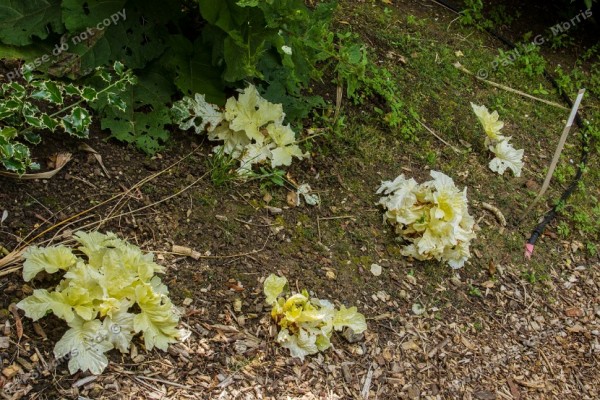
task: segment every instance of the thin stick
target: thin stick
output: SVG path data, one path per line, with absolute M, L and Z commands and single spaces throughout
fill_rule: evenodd
M 158 201 L 140 208 L 116 215 L 112 215 L 78 228 L 80 229 L 84 229 L 94 225 L 100 226 L 107 221 L 136 213 L 143 210 L 154 206 L 169 200 L 177 196 L 186 191 L 208 175 L 212 171 L 209 170 L 193 182 L 177 192 Z M 27 246 L 27 245 L 15 250 L 5 257 L 0 260 L 0 277 L 17 271 L 22 267 L 19 266 L 5 269 L 5 267 L 19 260 L 20 256 Z M 40 234 L 27 242 L 30 243 L 37 238 L 57 227 L 62 225 L 80 215 L 84 214 L 86 212 L 82 212 L 78 214 L 50 227 Z M 218 257 L 221 258 L 229 258 L 227 257 Z M 263 247 L 266 246 L 266 242 Z M 90 209 L 85 211 L 90 211 Z
M 136 213 L 138 212 L 162 203 L 167 201 L 173 198 L 178 196 L 192 187 L 207 176 L 212 170 L 209 170 L 201 176 L 185 187 L 177 192 L 153 203 L 141 207 L 133 210 L 116 215 L 109 215 L 108 217 L 104 218 L 100 221 L 93 222 L 99 224 L 99 226 L 105 222 L 113 219 Z
M 323 244 L 322 243 L 322 239 L 320 225 L 320 218 L 321 217 L 317 216 L 317 225 L 318 235 L 319 243 Z
M 319 220 L 327 220 L 344 219 L 355 218 L 355 216 L 349 215 L 344 215 L 342 216 L 324 217 L 318 217 Z
M 72 221 L 75 222 L 79 221 L 78 218 L 116 199 L 127 195 L 136 188 L 164 173 L 187 158 L 197 150 L 196 148 L 192 152 L 180 159 L 163 170 L 149 176 L 141 180 L 126 192 L 117 194 L 92 207 L 78 213 L 47 228 L 30 239 L 27 239 L 38 229 L 35 229 L 29 233 L 17 247 L 17 248 L 6 256 L 0 259 L 0 276 L 17 271 L 20 267 L 8 269 L 6 273 L 2 269 L 18 261 L 25 248 L 31 243 L 45 234 Z M 176 193 L 149 205 L 137 209 L 132 211 L 114 216 L 110 216 L 94 223 L 85 225 L 79 229 L 87 227 L 94 224 L 99 224 L 99 227 L 103 223 L 114 218 L 137 212 L 161 203 L 170 199 L 184 192 L 194 185 L 206 176 L 211 171 L 208 171 L 192 183 Z
M 114 200 L 129 194 L 133 190 L 141 186 L 147 182 L 159 176 L 183 161 L 193 154 L 197 149 L 194 150 L 169 166 L 162 170 L 142 179 L 127 191 L 123 193 L 118 193 L 103 201 L 91 207 L 61 221 L 49 227 L 36 235 L 32 239 L 27 239 L 40 228 L 37 228 L 31 231 L 21 242 L 13 252 L 17 252 L 22 250 L 35 240 L 54 229 L 67 223 L 67 222 L 75 220 L 75 219 L 109 203 Z M 0 268 L 6 265 L 3 261 L 5 260 L 0 258 Z
M 169 381 L 161 379 L 148 377 L 140 375 L 137 375 L 136 378 L 161 383 L 172 386 L 177 387 L 183 389 L 190 390 L 194 389 L 192 387 Z
M 199 148 L 198 146 L 189 153 L 174 163 L 170 165 L 166 168 L 141 180 L 133 186 L 124 192 L 118 202 L 113 207 L 107 216 L 110 216 L 124 207 L 124 204 L 120 204 L 126 197 L 128 198 L 133 191 L 139 188 L 149 181 L 150 181 L 166 172 L 180 163 L 189 157 L 197 151 Z
M 511 88 L 507 86 L 490 81 L 480 77 L 465 68 L 458 62 L 454 63 L 454 65 L 456 68 L 468 74 L 473 76 L 480 81 L 481 81 L 495 87 L 517 94 L 528 98 L 534 100 L 559 108 L 566 110 L 569 109 L 560 104 L 550 101 L 533 96 L 521 91 Z
M 443 143 L 450 147 L 452 150 L 458 154 L 460 154 L 460 150 L 459 150 L 454 146 L 446 141 L 437 134 L 431 129 L 427 126 L 421 121 L 417 119 L 416 119 L 423 127 L 435 137 Z
M 262 252 L 265 248 L 272 234 L 269 234 L 263 244 L 261 248 L 257 250 L 253 250 L 248 252 L 235 254 L 218 256 L 218 255 L 214 256 L 200 255 L 192 257 L 192 258 L 197 259 L 222 259 L 239 258 L 248 256 Z M 171 254 L 188 256 L 189 255 L 178 252 L 158 251 L 150 251 L 150 253 Z
M 543 184 L 537 196 L 523 214 L 522 218 L 526 216 L 533 207 L 543 196 L 548 188 L 566 141 L 584 94 L 586 89 L 580 89 L 577 97 L 571 111 L 569 118 L 565 127 L 564 128 L 550 165 Z

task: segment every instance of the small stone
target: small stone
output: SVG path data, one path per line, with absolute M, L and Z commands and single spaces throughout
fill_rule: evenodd
M 381 275 L 382 271 L 382 267 L 380 265 L 373 263 L 375 264 L 371 264 L 370 268 L 370 272 L 376 277 Z
M 235 312 L 241 312 L 242 307 L 242 303 L 241 299 L 237 298 L 236 298 L 233 303 L 233 308 Z
M 403 342 L 401 346 L 403 350 L 407 351 L 408 350 L 417 350 L 420 348 L 414 340 L 408 340 L 410 341 Z
M 268 212 L 274 215 L 282 214 L 283 212 L 284 211 L 280 208 L 271 206 L 267 206 L 264 208 L 266 208 Z
M 8 379 L 12 378 L 21 371 L 21 369 L 17 364 L 13 364 L 8 367 L 7 367 L 2 370 L 2 374 Z
M 9 337 L 4 336 L 0 336 L 0 349 L 8 349 L 10 345 Z
M 141 363 L 145 360 L 145 356 L 140 354 L 138 355 L 132 359 L 134 363 Z
M 418 399 L 420 396 L 420 391 L 418 387 L 413 385 L 414 386 L 410 386 L 408 390 L 408 395 L 409 399 Z
M 565 310 L 565 315 L 567 315 L 569 317 L 579 317 L 583 316 L 583 311 L 581 308 L 577 307 L 570 307 L 566 309 Z
M 192 305 L 193 299 L 189 298 L 185 298 L 182 303 L 183 303 L 184 306 L 189 306 L 191 303 Z
M 17 361 L 26 371 L 30 371 L 33 369 L 33 365 L 28 361 L 25 359 L 21 357 L 17 357 Z
M 495 400 L 497 397 L 495 392 L 489 391 L 480 391 L 473 393 L 474 397 L 480 400 Z
M 242 341 L 236 341 L 234 345 L 234 349 L 236 353 L 241 354 L 245 353 L 248 349 L 247 345 Z
M 585 331 L 585 328 L 580 324 L 575 324 L 575 325 L 571 327 L 567 327 L 567 330 L 572 333 L 580 333 Z
M 352 375 L 349 367 L 347 363 L 342 363 L 342 372 L 345 382 L 348 384 L 352 383 Z
M 426 310 L 425 307 L 418 303 L 414 303 L 412 306 L 412 312 L 416 315 L 420 315 L 424 314 Z
M 342 336 L 350 343 L 355 343 L 360 341 L 364 339 L 364 335 L 363 333 L 357 334 L 355 334 L 353 330 L 349 327 L 347 327 L 342 331 Z
M 540 187 L 538 183 L 533 180 L 529 180 L 525 182 L 524 186 L 528 189 L 534 191 L 538 191 Z
M 217 220 L 225 222 L 228 221 L 228 217 L 227 216 L 219 215 L 215 215 L 215 217 Z
M 387 294 L 387 292 L 383 290 L 377 292 L 376 297 L 383 302 L 385 302 L 389 300 L 390 298 L 389 294 Z

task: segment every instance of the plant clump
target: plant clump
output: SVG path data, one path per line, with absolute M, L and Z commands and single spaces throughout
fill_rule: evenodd
M 254 85 L 250 85 L 239 94 L 238 98 L 230 97 L 227 101 L 223 112 L 215 105 L 206 102 L 204 95 L 196 94 L 194 98 L 186 97 L 174 104 L 172 111 L 175 121 L 181 129 L 186 130 L 193 128 L 196 133 L 208 133 L 209 140 L 223 143 L 214 148 L 215 153 L 226 154 L 239 162 L 237 170 L 239 175 L 251 175 L 253 165 L 268 163 L 272 168 L 291 165 L 293 158 L 301 159 L 309 155 L 303 154 L 297 143 L 296 135 L 289 124 L 284 124 L 285 113 L 281 104 L 274 104 L 261 97 Z
M 432 180 L 419 184 L 412 178 L 407 180 L 403 174 L 391 181 L 383 181 L 377 193 L 384 193 L 378 203 L 385 208 L 384 220 L 393 226 L 400 240 L 408 242 L 401 250 L 402 255 L 412 257 L 419 260 L 427 260 L 434 259 L 447 262 L 454 269 L 461 268 L 470 256 L 469 248 L 471 240 L 475 238 L 473 218 L 469 215 L 466 191 L 466 187 L 462 192 L 457 188 L 451 178 L 441 172 L 431 171 Z
M 330 301 L 310 297 L 307 290 L 286 297 L 282 296 L 287 283 L 287 278 L 272 274 L 264 281 L 264 293 L 267 301 L 272 307 L 271 315 L 280 328 L 276 341 L 282 346 L 290 350 L 291 356 L 302 359 L 306 356 L 328 349 L 331 345 L 330 340 L 333 330 L 339 331 L 348 326 L 356 335 L 365 331 L 367 327 L 365 317 L 357 311 L 356 307 L 347 308 L 343 305 L 337 310 Z
M 516 150 L 510 143 L 511 137 L 503 136 L 499 131 L 504 127 L 504 123 L 499 120 L 499 116 L 497 110 L 490 113 L 485 106 L 479 106 L 471 103 L 472 108 L 483 127 L 486 134 L 485 145 L 489 150 L 495 154 L 495 158 L 489 163 L 489 168 L 502 176 L 507 168 L 511 169 L 516 177 L 520 176 L 524 164 L 522 158 L 524 153 L 524 149 Z
M 75 240 L 81 245 L 76 249 L 83 255 L 77 256 L 71 248 L 61 245 L 42 248 L 32 245 L 24 252 L 23 276 L 25 281 L 29 281 L 42 271 L 51 274 L 60 271 L 64 273 L 63 278 L 54 290 L 36 289 L 32 295 L 19 302 L 17 306 L 26 312 L 26 316 L 36 321 L 51 312 L 65 321 L 70 328 L 55 345 L 54 354 L 57 359 L 68 359 L 69 371 L 73 374 L 79 370 L 100 374 L 109 363 L 105 353 L 114 348 L 126 353 L 134 336 L 138 333 L 142 333 L 147 351 L 155 347 L 166 351 L 169 344 L 177 341 L 184 332 L 177 329 L 179 314 L 168 297 L 168 289 L 155 274 L 164 272 L 163 267 L 154 262 L 152 254 L 145 254 L 137 247 L 111 233 L 102 234 L 98 232 L 86 233 L 81 231 L 74 234 Z

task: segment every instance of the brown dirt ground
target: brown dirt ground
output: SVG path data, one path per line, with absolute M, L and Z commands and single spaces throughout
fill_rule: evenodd
M 42 239 L 67 240 L 74 229 L 105 219 L 99 230 L 115 232 L 146 250 L 155 252 L 160 263 L 168 268 L 163 280 L 169 287 L 173 302 L 182 308 L 182 326 L 192 330 L 190 338 L 165 352 L 144 350 L 142 341 L 137 338 L 130 354 L 111 353 L 111 364 L 101 376 L 69 375 L 66 365 L 53 363 L 52 348 L 66 328 L 51 316 L 40 320 L 38 328 L 21 315 L 24 335 L 18 341 L 14 315 L 7 309 L 36 288 L 49 286 L 47 279 L 24 285 L 19 273 L 0 277 L 0 323 L 10 340 L 9 348 L 0 348 L 2 368 L 17 366 L 15 376 L 0 375 L 0 394 L 5 398 L 57 399 L 197 399 L 349 399 L 353 398 L 408 399 L 600 399 L 600 278 L 597 259 L 586 258 L 581 243 L 546 236 L 537 256 L 544 269 L 544 280 L 522 275 L 528 264 L 520 258 L 523 233 L 512 227 L 502 228 L 490 213 L 474 205 L 470 209 L 482 229 L 469 268 L 455 273 L 440 264 L 413 262 L 400 257 L 391 231 L 383 225 L 375 191 L 379 181 L 409 171 L 422 180 L 428 169 L 409 155 L 400 156 L 401 171 L 389 171 L 389 165 L 377 159 L 356 158 L 349 161 L 320 155 L 291 167 L 289 177 L 299 182 L 308 182 L 320 195 L 323 203 L 317 208 L 287 206 L 285 188 L 262 187 L 256 182 L 215 187 L 206 175 L 210 148 L 197 137 L 178 134 L 165 150 L 151 159 L 111 142 L 97 128 L 87 143 L 101 155 L 111 177 L 106 176 L 93 156 L 78 150 L 78 142 L 60 137 L 47 139 L 36 155 L 41 162 L 59 150 L 71 151 L 75 158 L 55 177 L 46 181 L 17 181 L 0 177 L 0 209 L 10 213 L 0 229 L 0 244 L 10 250 L 34 228 L 38 232 L 133 186 L 136 182 L 159 171 L 165 172 L 126 196 L 118 211 L 112 212 L 116 202 L 95 209 L 78 221 L 45 234 Z M 356 306 L 367 316 L 369 328 L 363 340 L 352 344 L 336 333 L 331 350 L 301 362 L 292 358 L 274 342 L 275 331 L 263 302 L 261 281 L 273 271 L 285 275 L 296 289 L 308 288 L 318 297 Z M 170 253 L 173 244 L 191 247 L 202 255 L 198 260 Z M 368 270 L 373 262 L 383 266 L 383 275 L 375 278 Z M 188 190 L 158 205 L 151 205 L 190 185 Z M 411 310 L 416 302 L 427 310 L 419 316 Z M 502 245 L 486 244 L 486 237 L 500 238 Z M 235 299 L 243 301 L 240 313 L 233 310 Z M 411 12 L 429 12 L 406 2 Z M 273 214 L 266 206 L 282 208 L 282 214 Z M 125 214 L 106 221 L 108 215 Z

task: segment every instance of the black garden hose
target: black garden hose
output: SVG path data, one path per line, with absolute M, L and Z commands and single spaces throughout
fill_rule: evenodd
M 589 141 L 583 121 L 577 112 L 575 116 L 575 121 L 577 125 L 581 130 L 581 142 L 582 146 L 580 163 L 577 166 L 576 173 L 572 181 L 562 194 L 558 202 L 549 210 L 535 227 L 526 243 L 526 257 L 530 257 L 533 251 L 533 247 L 538 239 L 543 233 L 547 225 L 554 220 L 558 212 L 559 208 L 563 206 L 576 188 L 583 175 L 584 170 L 589 158 L 589 149 L 595 145 L 596 137 L 592 137 Z M 560 87 L 554 78 L 544 69 L 543 74 L 546 79 L 556 88 L 565 102 L 572 108 L 573 102 L 565 92 Z M 516 49 L 516 45 L 512 42 L 493 29 L 489 28 L 484 28 L 487 32 L 512 50 Z M 435 3 L 437 3 L 458 14 L 461 12 L 456 7 L 445 0 L 431 0 Z

